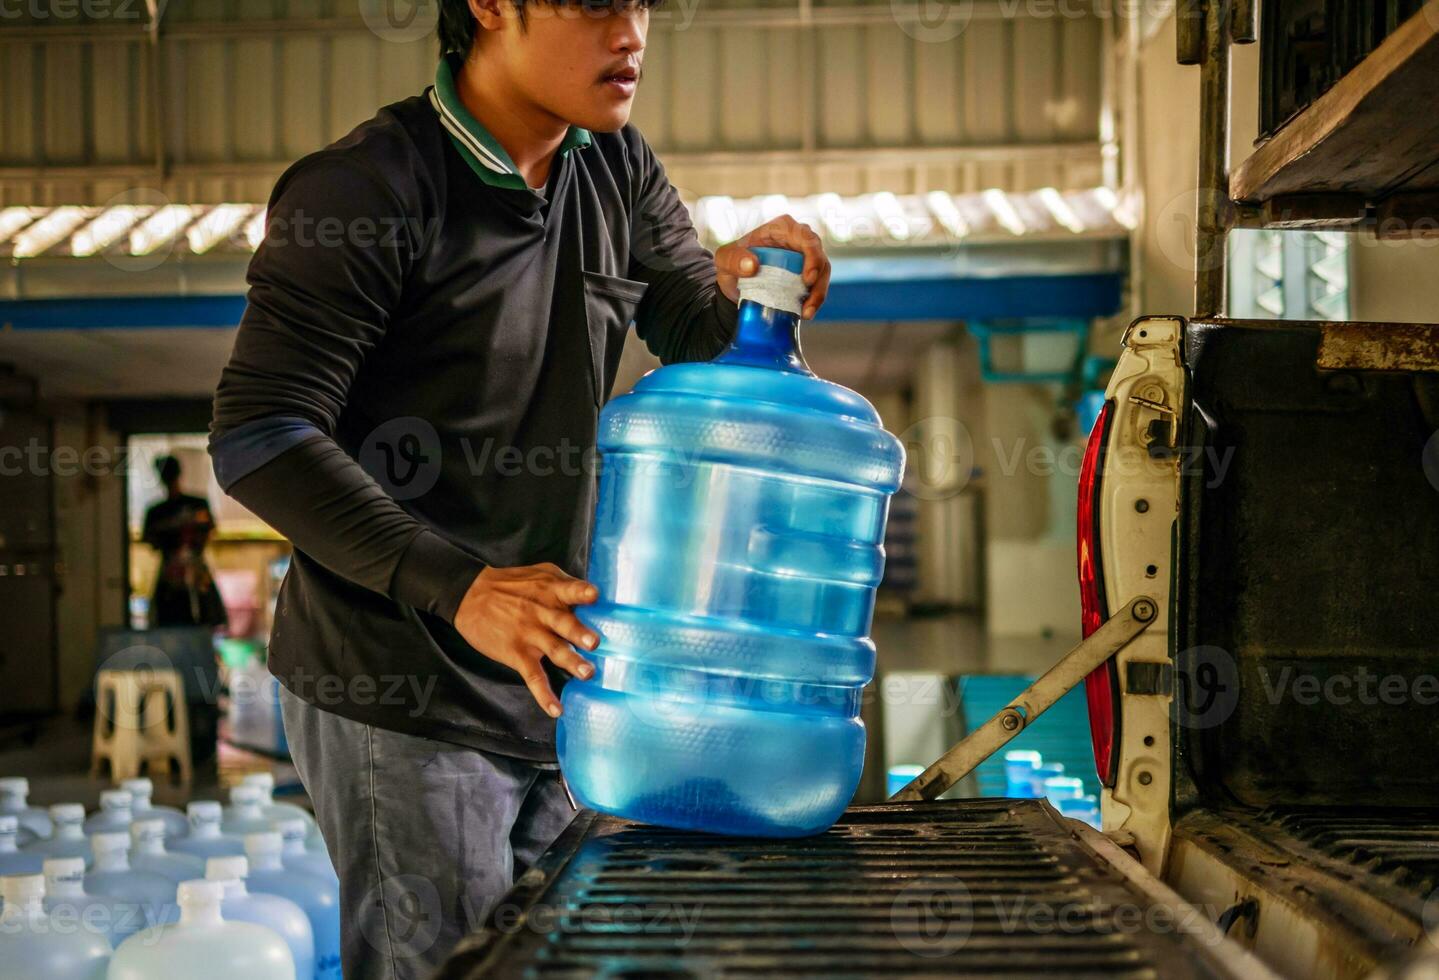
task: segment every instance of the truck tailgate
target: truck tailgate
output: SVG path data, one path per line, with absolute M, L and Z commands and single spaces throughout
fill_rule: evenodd
M 486 927 L 462 942 L 439 975 L 444 978 L 555 977 L 665 978 L 807 976 L 823 977 L 924 976 L 1264 977 L 1268 972 L 1101 834 L 1061 817 L 1043 800 L 968 800 L 853 808 L 826 834 L 804 839 L 727 838 L 643 826 L 584 811 L 492 913 Z

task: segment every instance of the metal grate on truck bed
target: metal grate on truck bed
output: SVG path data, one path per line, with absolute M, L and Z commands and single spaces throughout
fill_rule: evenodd
M 805 839 L 732 838 L 654 828 L 584 811 L 492 913 L 487 927 L 462 942 L 439 975 L 446 980 L 513 977 L 679 980 L 704 977 L 927 977 L 984 976 L 1204 977 L 1228 975 L 1215 947 L 1225 944 L 1185 906 L 1159 904 L 1096 849 L 1094 832 L 1065 820 L 1041 800 L 969 800 L 853 808 L 828 833 Z

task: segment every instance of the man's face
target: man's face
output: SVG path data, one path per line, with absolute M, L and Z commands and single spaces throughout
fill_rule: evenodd
M 527 100 L 568 123 L 596 132 L 616 131 L 628 122 L 639 78 L 649 20 L 649 9 L 629 3 L 594 9 L 578 3 L 531 2 L 526 5 L 524 30 L 519 30 L 514 9 L 505 4 L 506 29 L 498 32 L 501 50 L 514 83 Z

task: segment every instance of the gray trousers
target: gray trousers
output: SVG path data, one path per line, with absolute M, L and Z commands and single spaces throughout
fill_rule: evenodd
M 433 740 L 379 729 L 318 709 L 280 688 L 281 707 L 287 736 L 298 773 L 314 804 L 317 822 L 341 882 L 343 972 L 346 980 L 390 980 L 428 976 L 463 936 L 479 926 L 513 882 L 559 834 L 575 815 L 556 769 Z

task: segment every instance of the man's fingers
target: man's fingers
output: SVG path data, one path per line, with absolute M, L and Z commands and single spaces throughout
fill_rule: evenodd
M 715 252 L 716 268 L 719 274 L 742 278 L 754 275 L 759 269 L 758 258 L 745 246 L 737 242 L 722 247 Z
M 540 621 L 556 635 L 578 647 L 588 650 L 593 650 L 598 646 L 599 636 L 587 627 L 574 615 L 567 610 L 543 609 L 540 613 Z
M 808 320 L 814 317 L 826 299 L 831 280 L 832 268 L 829 261 L 825 259 L 818 279 L 807 295 L 802 312 L 802 318 Z
M 587 680 L 594 675 L 595 669 L 593 665 L 575 652 L 571 646 L 560 638 L 552 635 L 547 642 L 548 646 L 544 648 L 547 656 L 556 666 L 577 678 Z
M 556 696 L 541 665 L 537 656 L 521 654 L 519 658 L 519 663 L 513 666 L 519 673 L 535 700 L 545 712 L 554 718 L 560 717 L 562 711 L 560 701 Z

